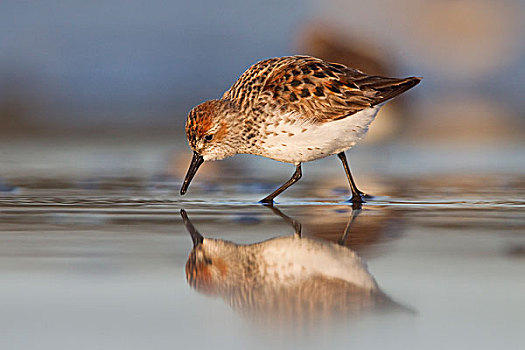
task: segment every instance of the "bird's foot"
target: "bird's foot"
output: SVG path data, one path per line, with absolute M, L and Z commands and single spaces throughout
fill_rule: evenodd
M 359 192 L 353 194 L 351 198 L 347 201 L 352 203 L 352 209 L 355 210 L 359 210 L 362 208 L 362 204 L 366 202 L 366 200 L 375 198 L 373 196 L 363 193 L 359 191 Z
M 364 200 L 360 197 L 353 197 L 348 201 L 352 203 L 352 210 L 360 210 L 362 207 L 362 203 L 364 203 Z
M 267 206 L 273 206 L 274 202 L 273 203 L 273 198 L 270 198 L 266 197 L 259 201 L 260 204 Z

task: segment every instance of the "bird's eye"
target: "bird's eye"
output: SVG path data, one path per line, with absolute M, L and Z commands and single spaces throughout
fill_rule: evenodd
M 204 139 L 207 141 L 211 141 L 213 137 L 213 135 L 211 134 L 209 134 L 204 137 Z

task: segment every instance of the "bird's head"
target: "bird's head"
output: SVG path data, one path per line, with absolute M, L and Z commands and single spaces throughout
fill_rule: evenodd
M 201 164 L 205 161 L 219 160 L 237 154 L 239 149 L 237 144 L 238 138 L 236 134 L 233 130 L 239 118 L 237 118 L 238 112 L 236 105 L 230 101 L 226 100 L 209 100 L 197 106 L 191 110 L 188 116 L 186 124 L 186 134 L 189 144 L 193 151 L 193 157 L 181 189 L 181 195 L 185 194 L 191 181 Z

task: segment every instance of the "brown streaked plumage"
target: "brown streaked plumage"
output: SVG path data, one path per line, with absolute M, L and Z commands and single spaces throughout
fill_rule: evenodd
M 341 64 L 324 62 L 320 59 L 308 56 L 290 56 L 292 57 L 273 58 L 259 62 L 243 73 L 237 82 L 223 95 L 223 99 L 232 101 L 243 108 L 260 108 L 273 102 L 277 108 L 296 111 L 302 118 L 311 118 L 317 122 L 327 122 L 344 118 L 364 109 L 384 102 L 398 95 L 419 83 L 420 79 L 415 77 L 401 79 L 370 76 L 355 69 L 349 68 Z
M 361 206 L 363 195 L 355 186 L 344 153 L 365 135 L 381 104 L 418 84 L 421 79 L 414 77 L 400 79 L 372 76 L 337 63 L 331 63 L 309 56 L 290 56 L 264 60 L 257 63 L 244 72 L 235 84 L 223 95 L 222 99 L 208 101 L 196 107 L 190 112 L 186 126 L 186 133 L 194 156 L 181 190 L 181 194 L 185 193 L 200 164 L 206 160 L 217 160 L 240 153 L 255 154 L 296 165 L 295 175 L 285 184 L 261 201 L 270 205 L 274 198 L 301 177 L 301 163 L 337 154 L 343 163 L 352 191 L 352 202 L 356 208 Z

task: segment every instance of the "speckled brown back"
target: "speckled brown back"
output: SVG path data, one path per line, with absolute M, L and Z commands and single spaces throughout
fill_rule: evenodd
M 284 112 L 297 112 L 301 117 L 310 119 L 317 122 L 324 122 L 341 119 L 367 108 L 384 102 L 398 95 L 419 83 L 420 78 L 408 78 L 402 79 L 371 76 L 357 70 L 335 63 L 329 63 L 310 56 L 288 56 L 290 57 L 274 58 L 258 62 L 248 69 L 230 89 L 224 94 L 223 98 L 232 100 L 242 109 L 247 108 L 269 110 Z

